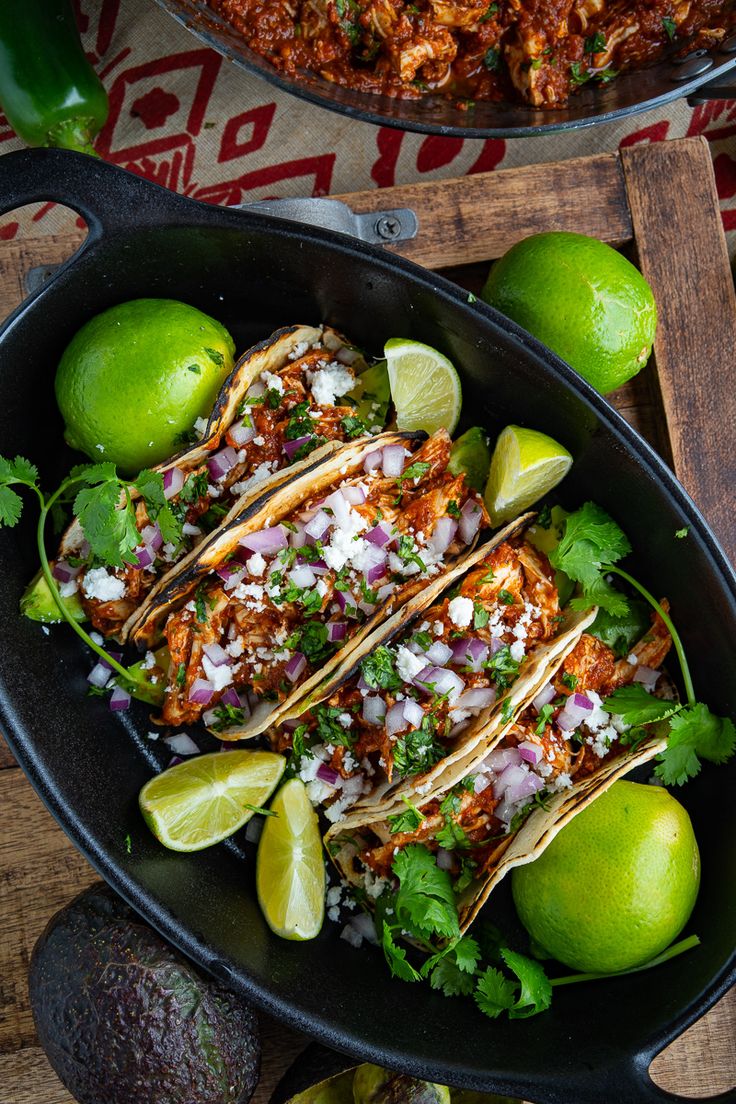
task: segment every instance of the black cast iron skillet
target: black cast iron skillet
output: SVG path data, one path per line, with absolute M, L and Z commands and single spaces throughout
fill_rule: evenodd
M 159 4 L 199 39 L 242 68 L 307 101 L 363 121 L 404 130 L 466 138 L 517 137 L 573 129 L 619 119 L 664 105 L 687 95 L 692 104 L 712 99 L 727 100 L 736 97 L 733 69 L 736 64 L 736 34 L 711 51 L 697 50 L 683 59 L 667 58 L 645 69 L 624 74 L 604 87 L 587 85 L 562 110 L 546 111 L 519 104 L 478 102 L 471 110 L 462 110 L 440 96 L 425 96 L 416 100 L 398 100 L 392 97 L 367 94 L 338 86 L 307 72 L 295 79 L 274 68 L 267 59 L 249 49 L 235 29 L 209 8 L 205 0 L 156 0 Z
M 48 636 L 18 614 L 18 600 L 36 565 L 34 504 L 29 500 L 20 526 L 0 532 L 0 617 L 4 635 L 0 658 L 0 722 L 20 763 L 61 826 L 102 875 L 162 933 L 205 969 L 279 1018 L 337 1049 L 440 1082 L 515 1095 L 551 1104 L 666 1100 L 645 1073 L 652 1057 L 723 994 L 736 975 L 736 803 L 732 798 L 736 767 L 708 768 L 679 795 L 690 809 L 703 853 L 703 886 L 689 929 L 700 934 L 702 946 L 653 972 L 557 991 L 552 1012 L 526 1021 L 490 1022 L 468 1001 L 448 1000 L 430 991 L 389 979 L 376 950 L 354 951 L 330 922 L 312 944 L 285 943 L 269 933 L 254 898 L 252 853 L 231 843 L 192 856 L 166 852 L 147 831 L 137 812 L 137 791 L 163 762 L 144 735 L 151 726 L 145 706 L 113 716 L 102 699 L 84 697 L 90 658 L 69 629 L 55 627 Z M 635 569 L 644 582 L 671 599 L 701 696 L 720 714 L 736 714 L 736 578 L 700 514 L 662 462 L 612 408 L 551 353 L 513 324 L 438 276 L 341 235 L 193 202 L 83 155 L 37 149 L 0 157 L 0 214 L 37 199 L 62 201 L 84 215 L 90 233 L 81 251 L 10 317 L 0 333 L 0 433 L 2 454 L 24 454 L 37 462 L 50 489 L 70 464 L 53 395 L 54 368 L 66 343 L 85 320 L 110 305 L 139 296 L 173 296 L 198 306 L 230 327 L 240 349 L 283 323 L 329 321 L 375 354 L 388 336 L 409 335 L 444 350 L 461 369 L 467 418 L 494 431 L 510 421 L 541 428 L 565 444 L 576 458 L 562 499 L 573 506 L 593 497 L 623 524 L 636 550 Z M 493 911 L 507 907 L 507 887 L 500 887 Z M 686 541 L 673 538 L 683 524 L 690 527 Z

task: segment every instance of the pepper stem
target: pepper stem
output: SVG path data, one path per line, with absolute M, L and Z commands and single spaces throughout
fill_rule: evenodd
M 49 130 L 46 144 L 51 147 L 71 150 L 84 153 L 96 157 L 100 157 L 92 143 L 94 135 L 92 120 L 83 118 L 73 118 L 62 122 Z

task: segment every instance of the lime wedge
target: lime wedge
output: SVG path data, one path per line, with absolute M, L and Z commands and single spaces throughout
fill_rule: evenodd
M 453 475 L 464 473 L 468 484 L 473 488 L 482 492 L 488 476 L 490 465 L 490 451 L 488 445 L 486 433 L 479 427 L 472 427 L 454 441 L 452 447 L 448 468 Z
M 169 849 L 185 852 L 197 851 L 213 845 L 233 834 L 251 818 L 253 810 L 247 806 L 262 807 L 276 788 L 285 768 L 285 758 L 272 752 L 236 750 L 202 755 L 169 768 L 146 783 L 139 794 L 139 806 L 149 828 L 160 842 Z
M 562 480 L 572 466 L 572 457 L 566 449 L 550 437 L 537 431 L 511 425 L 503 429 L 496 442 L 485 492 L 485 502 L 494 525 L 511 520 L 546 494 Z
M 319 933 L 324 919 L 325 871 L 318 820 L 302 781 L 294 777 L 281 788 L 272 802 L 271 809 L 277 816 L 267 818 L 260 840 L 257 857 L 256 882 L 259 903 L 268 924 L 275 933 L 285 939 L 302 941 L 314 938 Z
M 460 379 L 453 365 L 445 356 L 429 346 L 408 339 L 394 338 L 385 343 L 384 354 L 387 360 L 392 399 L 396 410 L 396 423 L 399 430 L 410 431 L 423 430 L 430 434 L 441 428 L 453 432 L 459 420 L 462 402 Z

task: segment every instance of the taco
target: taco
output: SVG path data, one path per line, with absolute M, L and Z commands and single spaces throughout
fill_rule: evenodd
M 440 593 L 448 572 L 461 564 L 488 520 L 480 493 L 469 488 L 463 473 L 453 475 L 448 468 L 452 443 L 444 429 L 425 441 L 425 435 L 389 433 L 347 446 L 270 495 L 252 504 L 245 513 L 219 529 L 188 568 L 173 579 L 132 635 L 135 642 L 150 647 L 165 635 L 171 661 L 160 723 L 185 726 L 201 718 L 228 740 L 253 737 L 278 720 L 326 679 L 339 680 L 352 664 L 351 655 L 363 641 L 380 639 L 397 626 L 393 618 L 419 592 Z
M 375 901 L 389 884 L 395 854 L 409 845 L 420 844 L 434 854 L 438 867 L 449 872 L 457 897 L 461 928 L 466 931 L 491 892 L 510 869 L 535 860 L 565 823 L 621 776 L 660 753 L 667 743 L 654 726 L 627 727 L 621 719 L 605 711 L 603 701 L 616 689 L 636 680 L 657 697 L 672 697 L 672 686 L 659 669 L 672 644 L 664 622 L 655 614 L 649 631 L 626 658 L 617 659 L 610 647 L 587 632 L 535 682 L 533 695 L 515 715 L 442 773 L 428 797 L 415 803 L 398 800 L 370 819 L 355 810 L 327 832 L 326 845 L 342 875 Z
M 279 330 L 243 354 L 222 387 L 208 421 L 200 420 L 193 434 L 198 443 L 155 469 L 163 475 L 165 497 L 183 527 L 179 544 L 164 543 L 158 524 L 149 517 L 145 503 L 138 497 L 135 520 L 142 539 L 136 551 L 137 562 L 118 569 L 94 565 L 80 525 L 76 519 L 64 535 L 54 569 L 65 598 L 76 594 L 95 630 L 124 642 L 162 588 L 197 555 L 197 547 L 211 531 L 246 508 L 249 502 L 278 486 L 316 459 L 324 458 L 347 440 L 383 429 L 388 396 L 369 396 L 370 384 L 381 390 L 381 376 L 335 331 L 327 327 L 292 326 Z
M 465 759 L 481 740 L 488 744 L 508 709 L 517 709 L 558 658 L 568 652 L 596 612 L 561 611 L 554 572 L 545 556 L 525 538 L 525 517 L 507 527 L 465 559 L 460 577 L 436 599 L 425 591 L 405 607 L 398 631 L 377 646 L 366 641 L 355 650 L 353 670 L 326 697 L 317 691 L 302 703 L 302 714 L 288 717 L 269 733 L 274 751 L 291 751 L 313 802 L 325 805 L 327 820 L 338 821 L 351 806 L 356 817 L 390 807 L 399 795 L 410 798 L 428 793 L 455 761 Z

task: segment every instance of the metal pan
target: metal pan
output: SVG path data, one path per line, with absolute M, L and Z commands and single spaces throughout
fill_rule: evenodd
M 277 70 L 264 58 L 247 47 L 242 37 L 202 0 L 157 0 L 158 4 L 198 38 L 237 65 L 304 100 L 366 122 L 417 132 L 465 138 L 514 138 L 575 129 L 624 118 L 687 97 L 692 104 L 712 99 L 725 100 L 736 98 L 736 81 L 732 72 L 736 66 L 736 34 L 711 51 L 698 50 L 684 58 L 668 58 L 648 68 L 623 74 L 604 88 L 587 86 L 573 96 L 568 107 L 550 112 L 515 104 L 477 103 L 472 110 L 460 110 L 441 97 L 426 96 L 414 101 L 361 93 L 329 83 L 308 72 L 297 80 Z
M 254 891 L 254 855 L 236 842 L 191 855 L 166 852 L 147 831 L 136 810 L 138 789 L 164 761 L 144 735 L 150 726 L 146 707 L 111 715 L 104 700 L 84 696 L 90 661 L 79 641 L 61 626 L 48 635 L 18 614 L 18 600 L 35 565 L 33 504 L 28 502 L 21 525 L 0 532 L 0 621 L 5 636 L 0 654 L 0 723 L 23 769 L 66 832 L 102 875 L 157 928 L 199 965 L 282 1020 L 339 1050 L 437 1081 L 552 1104 L 675 1100 L 655 1087 L 646 1073 L 651 1057 L 708 1008 L 736 978 L 736 802 L 724 798 L 736 782 L 736 760 L 727 768 L 707 768 L 679 794 L 691 812 L 703 854 L 703 884 L 691 925 L 703 945 L 655 971 L 559 991 L 551 1012 L 529 1020 L 491 1023 L 472 1005 L 390 979 L 372 948 L 356 953 L 329 922 L 315 942 L 295 945 L 272 936 L 259 913 Z M 641 580 L 671 598 L 700 693 L 720 714 L 736 713 L 736 578 L 701 515 L 661 460 L 606 402 L 528 334 L 443 279 L 346 235 L 192 202 L 102 162 L 77 154 L 35 149 L 0 157 L 0 214 L 38 199 L 64 202 L 84 216 L 91 230 L 82 250 L 19 308 L 0 331 L 0 441 L 3 454 L 29 456 L 40 464 L 44 485 L 52 487 L 69 465 L 53 395 L 53 376 L 60 353 L 79 325 L 99 310 L 136 296 L 174 296 L 222 319 L 241 346 L 286 322 L 326 320 L 376 353 L 389 335 L 409 335 L 444 350 L 461 369 L 466 411 L 493 431 L 512 421 L 542 428 L 564 443 L 576 458 L 564 492 L 571 504 L 593 497 L 622 522 L 636 550 L 635 569 Z M 503 926 L 513 923 L 508 897 L 500 892 L 493 908 Z M 673 539 L 683 524 L 690 527 L 687 541 Z

